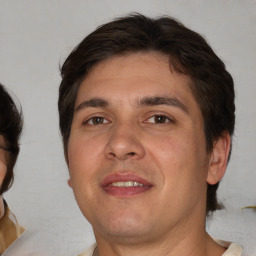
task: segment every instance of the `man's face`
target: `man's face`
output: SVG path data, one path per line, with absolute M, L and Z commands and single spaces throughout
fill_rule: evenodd
M 79 89 L 75 105 L 74 115 L 68 147 L 68 163 L 70 174 L 70 179 L 69 183 L 73 189 L 78 204 L 83 214 L 93 226 L 96 238 L 100 236 L 110 239 L 145 239 L 149 241 L 167 234 L 174 230 L 192 228 L 196 225 L 204 225 L 207 184 L 206 180 L 208 169 L 209 156 L 206 152 L 206 147 L 202 115 L 189 87 L 190 80 L 185 76 L 170 70 L 168 57 L 152 52 L 114 57 L 100 63 L 93 69 L 82 83 Z

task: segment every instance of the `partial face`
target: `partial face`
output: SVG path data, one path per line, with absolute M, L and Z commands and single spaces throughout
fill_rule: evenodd
M 209 157 L 206 152 L 206 146 L 201 113 L 189 87 L 189 79 L 185 76 L 170 71 L 168 57 L 153 52 L 133 54 L 120 57 L 114 57 L 98 64 L 90 73 L 82 83 L 78 92 L 68 148 L 68 162 L 70 174 L 70 179 L 69 183 L 72 187 L 78 204 L 83 214 L 93 226 L 96 237 L 104 237 L 108 239 L 116 239 L 120 238 L 149 240 L 163 236 L 176 229 L 189 226 L 192 230 L 194 225 L 204 225 L 206 197 L 206 179 L 208 171 Z
M 0 137 L 0 187 L 2 184 L 7 171 L 7 164 L 8 156 L 8 152 L 6 152 L 3 148 L 2 150 L 1 145 L 2 147 L 6 147 L 6 144 L 3 136 L 1 134 Z

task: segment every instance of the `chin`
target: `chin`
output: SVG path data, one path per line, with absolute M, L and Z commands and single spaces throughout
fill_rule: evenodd
M 96 227 L 103 232 L 109 236 L 116 237 L 114 238 L 127 239 L 136 238 L 148 234 L 149 224 L 150 223 L 145 223 L 145 218 L 143 219 L 141 215 L 125 215 L 118 217 L 118 216 L 114 214 L 109 218 L 105 218 L 98 222 L 98 224 L 92 226 Z

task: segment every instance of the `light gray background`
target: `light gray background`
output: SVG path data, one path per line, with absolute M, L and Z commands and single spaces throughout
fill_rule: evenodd
M 153 16 L 167 14 L 178 18 L 186 25 L 204 35 L 217 53 L 225 62 L 235 81 L 237 112 L 237 119 L 232 158 L 219 190 L 219 196 L 227 210 L 218 211 L 207 225 L 209 232 L 215 237 L 236 242 L 244 245 L 246 255 L 256 255 L 256 211 L 251 209 L 241 210 L 241 206 L 256 205 L 256 137 L 255 133 L 256 121 L 256 67 L 256 1 L 250 0 L 223 1 L 177 0 L 131 0 L 127 1 L 115 0 L 18 0 L 0 0 L 0 81 L 14 92 L 22 104 L 25 120 L 24 130 L 21 142 L 21 153 L 15 171 L 15 182 L 12 188 L 5 196 L 20 222 L 27 227 L 30 237 L 19 251 L 21 255 L 26 252 L 38 251 L 45 255 L 74 255 L 91 244 L 94 240 L 90 225 L 85 221 L 76 204 L 71 190 L 67 185 L 68 172 L 64 160 L 58 126 L 57 101 L 60 78 L 58 68 L 76 44 L 99 25 L 117 16 L 134 11 Z

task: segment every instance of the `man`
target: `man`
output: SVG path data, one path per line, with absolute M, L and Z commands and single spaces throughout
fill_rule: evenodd
M 16 218 L 13 214 L 8 207 L 7 203 L 2 199 L 2 194 L 8 190 L 12 184 L 14 177 L 13 170 L 19 151 L 19 139 L 22 129 L 22 125 L 23 121 L 21 113 L 17 109 L 15 103 L 5 89 L 3 85 L 0 84 L 0 255 L 24 232 L 24 228 L 20 226 L 17 222 Z
M 225 172 L 230 152 L 235 120 L 234 87 L 231 75 L 226 71 L 225 66 L 202 37 L 175 20 L 167 17 L 152 19 L 136 14 L 115 20 L 100 27 L 84 39 L 67 58 L 61 69 L 62 80 L 59 91 L 59 103 L 60 128 L 63 139 L 65 157 L 70 173 L 69 184 L 72 188 L 78 204 L 83 214 L 91 224 L 96 238 L 96 244 L 80 255 L 98 255 L 102 256 L 127 255 L 210 255 L 241 255 L 241 248 L 237 245 L 214 240 L 205 232 L 205 220 L 207 215 L 218 208 L 216 192 L 219 183 Z

